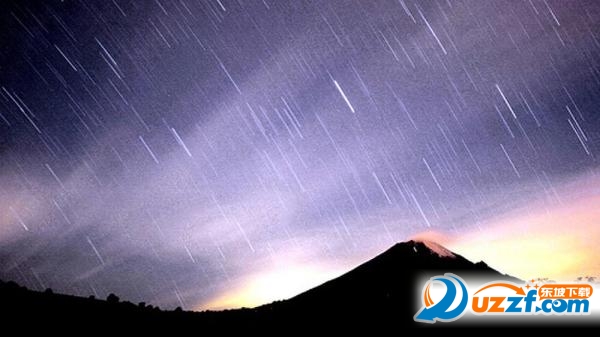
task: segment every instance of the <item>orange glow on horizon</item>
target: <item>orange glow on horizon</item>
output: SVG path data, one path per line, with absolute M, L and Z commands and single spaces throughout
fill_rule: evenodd
M 570 201 L 548 212 L 540 211 L 525 215 L 515 214 L 509 215 L 492 223 L 484 230 L 453 238 L 440 236 L 449 249 L 474 262 L 483 260 L 491 267 L 505 273 L 524 279 L 544 277 L 558 281 L 571 281 L 580 276 L 600 276 L 600 262 L 597 258 L 600 254 L 600 196 L 589 196 Z
M 296 264 L 298 265 L 276 267 L 271 270 L 256 274 L 250 277 L 237 287 L 232 289 L 202 305 L 197 306 L 194 310 L 200 311 L 205 310 L 219 310 L 245 307 L 250 308 L 280 300 L 288 299 L 303 292 L 319 285 L 342 274 L 342 271 L 331 268 L 306 264 Z

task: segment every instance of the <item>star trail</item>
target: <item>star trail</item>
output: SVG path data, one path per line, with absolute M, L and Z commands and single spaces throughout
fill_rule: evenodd
M 275 275 L 274 283 L 306 277 L 321 281 L 332 273 L 344 271 L 394 243 L 426 231 L 458 235 L 487 232 L 503 215 L 534 210 L 550 214 L 579 195 L 599 195 L 598 160 L 600 153 L 600 2 L 537 0 L 509 1 L 414 1 L 410 0 L 332 1 L 215 0 L 93 1 L 4 1 L 0 19 L 0 276 L 34 289 L 105 298 L 110 292 L 132 302 L 144 301 L 166 308 L 194 309 L 243 286 L 259 275 Z M 309 282 L 271 296 L 287 296 L 315 285 Z

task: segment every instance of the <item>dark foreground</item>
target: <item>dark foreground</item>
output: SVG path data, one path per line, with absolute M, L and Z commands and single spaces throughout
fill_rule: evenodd
M 42 292 L 32 291 L 11 282 L 0 282 L 0 322 L 4 328 L 36 328 L 51 331 L 72 330 L 75 326 L 79 329 L 97 329 L 130 330 L 147 333 L 155 331 L 189 329 L 200 332 L 239 332 L 273 331 L 287 334 L 297 331 L 348 331 L 354 329 L 388 330 L 397 331 L 405 328 L 468 327 L 590 327 L 590 320 L 582 321 L 558 319 L 551 317 L 532 323 L 530 318 L 518 318 L 476 322 L 463 320 L 447 323 L 424 324 L 415 322 L 413 317 L 420 306 L 419 297 L 423 282 L 431 277 L 449 272 L 463 276 L 475 276 L 480 279 L 520 281 L 500 273 L 481 262 L 473 263 L 456 254 L 450 256 L 440 255 L 421 242 L 410 241 L 398 244 L 378 256 L 341 276 L 288 300 L 276 302 L 250 309 L 241 309 L 212 312 L 166 311 L 151 306 L 120 301 L 114 295 L 104 300 L 55 294 L 50 291 Z

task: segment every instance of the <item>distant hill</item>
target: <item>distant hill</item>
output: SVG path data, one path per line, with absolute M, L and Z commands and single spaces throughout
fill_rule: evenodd
M 9 323 L 24 320 L 58 327 L 76 322 L 85 326 L 112 326 L 142 328 L 146 331 L 164 327 L 217 329 L 221 331 L 254 330 L 270 330 L 281 327 L 302 329 L 324 327 L 328 329 L 376 326 L 380 328 L 425 326 L 414 321 L 413 317 L 420 306 L 420 299 L 423 282 L 434 276 L 452 272 L 464 278 L 475 276 L 480 280 L 507 280 L 515 282 L 524 282 L 513 277 L 501 273 L 481 262 L 474 263 L 455 253 L 435 243 L 424 241 L 409 241 L 400 243 L 343 275 L 287 300 L 278 301 L 250 309 L 196 312 L 178 310 L 165 311 L 149 306 L 120 301 L 113 295 L 104 300 L 32 291 L 11 282 L 0 282 L 0 321 Z M 425 327 L 446 327 L 457 326 L 458 321 L 451 324 L 432 324 Z

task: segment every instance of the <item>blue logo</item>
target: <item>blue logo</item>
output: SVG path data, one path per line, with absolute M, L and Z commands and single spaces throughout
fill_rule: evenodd
M 432 277 L 423 289 L 423 308 L 414 316 L 414 320 L 418 322 L 429 323 L 434 323 L 437 321 L 446 322 L 450 322 L 459 318 L 464 314 L 468 301 L 468 295 L 464 280 L 456 275 L 449 273 L 445 273 L 444 276 L 438 276 Z M 435 303 L 431 300 L 430 289 L 432 283 L 437 281 L 444 284 L 446 288 L 446 292 L 444 296 L 439 302 Z M 457 307 L 449 311 L 450 308 L 458 296 L 456 284 L 460 286 L 462 294 L 460 301 Z

